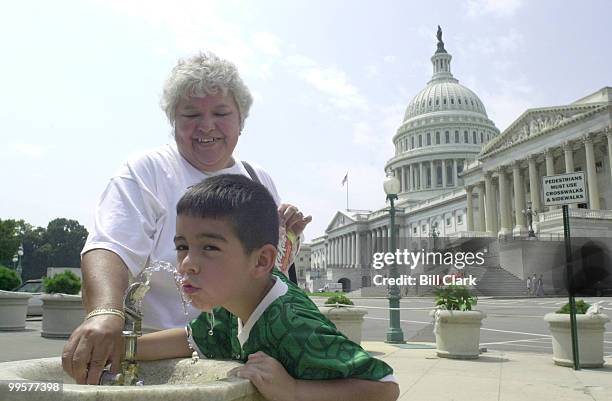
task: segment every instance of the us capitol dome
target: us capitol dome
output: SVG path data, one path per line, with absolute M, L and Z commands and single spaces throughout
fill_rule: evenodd
M 474 92 L 461 84 L 451 73 L 451 64 L 452 56 L 445 50 L 440 26 L 437 35 L 438 40 L 436 53 L 431 57 L 433 75 L 427 86 L 416 95 L 407 106 L 402 123 L 393 138 L 395 149 L 395 156 L 386 163 L 385 170 L 394 172 L 401 184 L 400 202 L 410 204 L 420 202 L 463 187 L 458 176 L 464 169 L 467 163 L 475 159 L 486 142 L 499 135 L 499 131 L 493 122 L 488 117 L 484 104 Z

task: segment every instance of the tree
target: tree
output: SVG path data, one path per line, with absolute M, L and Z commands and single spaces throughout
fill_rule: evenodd
M 20 222 L 11 219 L 5 220 L 0 220 L 0 264 L 3 264 L 7 266 L 12 266 L 12 257 L 15 255 L 20 244 L 19 230 L 20 226 Z
M 22 220 L 0 220 L 0 263 L 13 267 L 12 258 L 21 243 L 23 246 L 24 254 L 21 261 L 23 271 L 22 275 L 24 280 L 45 276 L 47 267 L 53 266 L 64 267 L 80 267 L 80 254 L 88 234 L 87 230 L 75 220 L 57 218 L 48 223 L 47 228 L 35 227 Z
M 52 249 L 50 260 L 52 266 L 73 267 L 80 267 L 80 253 L 84 245 L 88 235 L 86 228 L 77 222 L 79 221 L 62 218 L 58 218 L 49 222 L 46 231 L 46 243 L 50 245 Z

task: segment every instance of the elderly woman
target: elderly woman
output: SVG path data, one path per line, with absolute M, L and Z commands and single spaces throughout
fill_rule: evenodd
M 281 225 L 299 235 L 312 218 L 302 215 L 295 207 L 286 204 L 280 205 L 279 196 L 271 178 L 261 167 L 237 160 L 233 153 L 252 102 L 252 97 L 233 64 L 210 54 L 201 54 L 178 62 L 165 85 L 161 104 L 174 131 L 175 143 L 147 151 L 128 160 L 111 179 L 98 204 L 94 227 L 82 252 L 83 299 L 88 318 L 73 333 L 64 349 L 62 359 L 63 367 L 79 383 L 97 384 L 104 365 L 110 360 L 115 372 L 118 367 L 122 352 L 121 332 L 123 328 L 122 301 L 130 276 L 136 276 L 153 261 L 159 260 L 175 262 L 176 256 L 173 241 L 176 220 L 175 207 L 178 200 L 188 188 L 216 174 L 242 174 L 265 185 L 279 206 Z M 143 306 L 145 327 L 158 329 L 184 326 L 186 317 L 175 283 L 165 274 L 154 274 L 151 278 L 151 288 L 144 300 Z M 200 312 L 188 305 L 188 319 L 195 318 Z

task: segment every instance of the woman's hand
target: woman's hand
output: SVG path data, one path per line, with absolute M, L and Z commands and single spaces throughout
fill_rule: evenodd
M 82 323 L 71 335 L 62 353 L 62 367 L 79 384 L 98 384 L 102 371 L 109 360 L 111 363 L 111 369 L 112 373 L 118 373 L 123 352 L 123 340 L 121 335 L 124 324 L 122 317 L 112 315 L 99 315 L 91 318 Z
M 301 235 L 306 226 L 312 221 L 312 216 L 308 216 L 304 217 L 303 213 L 296 207 L 290 204 L 281 204 L 279 211 L 280 223 L 285 225 L 286 229 L 291 231 L 297 236 Z

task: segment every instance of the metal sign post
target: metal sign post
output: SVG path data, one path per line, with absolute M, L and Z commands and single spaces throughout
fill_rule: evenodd
M 579 357 L 579 352 L 577 331 L 576 312 L 575 300 L 573 288 L 573 271 L 571 245 L 568 205 L 562 205 L 563 217 L 564 235 L 566 254 L 566 280 L 568 288 L 570 312 L 570 324 L 574 370 L 580 370 Z
M 566 251 L 566 279 L 569 297 L 570 315 L 570 324 L 572 347 L 572 353 L 574 370 L 580 370 L 579 355 L 576 315 L 576 307 L 574 295 L 573 272 L 571 244 L 569 221 L 569 209 L 568 204 L 575 203 L 587 203 L 586 181 L 583 172 L 573 173 L 543 177 L 543 203 L 545 206 L 562 205 L 564 234 L 565 247 Z

